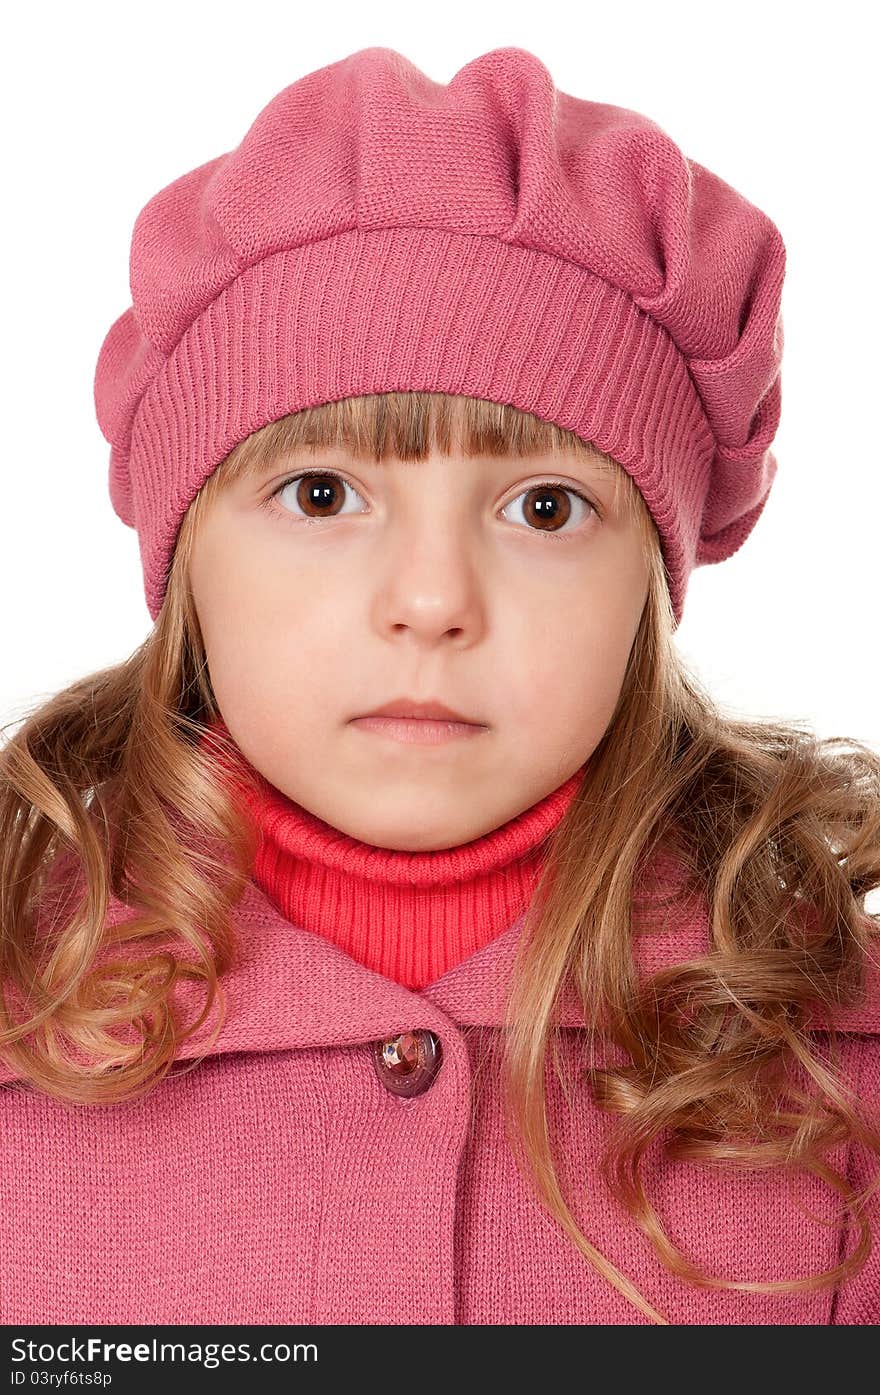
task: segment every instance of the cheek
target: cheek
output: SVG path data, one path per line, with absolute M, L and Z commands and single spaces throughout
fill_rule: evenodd
M 245 661 L 255 654 L 269 655 L 274 644 L 284 649 L 292 636 L 306 631 L 310 618 L 309 596 L 314 594 L 315 578 L 297 564 L 295 552 L 273 533 L 254 521 L 239 521 L 233 512 L 228 518 L 218 508 L 218 516 L 205 530 L 194 550 L 191 577 L 194 598 L 206 648 L 219 658 L 227 654 Z
M 318 576 L 304 575 L 301 568 L 271 564 L 265 549 L 211 554 L 207 548 L 200 559 L 200 570 L 193 569 L 193 591 L 214 693 L 231 729 L 234 721 L 240 734 L 262 726 L 271 731 L 278 726 L 316 722 L 315 714 L 326 710 L 327 694 L 338 691 L 339 654 L 350 650 L 349 639 L 343 637 L 344 612 Z
M 320 750 L 326 736 L 329 696 L 338 690 L 338 657 L 325 656 L 310 637 L 289 626 L 281 634 L 276 626 L 263 620 L 251 622 L 238 635 L 222 634 L 208 655 L 208 667 L 215 697 L 228 727 L 246 755 L 261 769 L 271 770 L 273 761 L 285 757 L 307 758 L 309 751 Z
M 522 705 L 517 717 L 537 733 L 550 723 L 557 724 L 560 736 L 600 739 L 617 704 L 637 626 L 632 617 L 609 613 L 609 608 L 583 606 L 558 610 L 551 624 L 544 623 L 538 643 L 520 648 L 518 659 L 519 682 L 517 687 Z

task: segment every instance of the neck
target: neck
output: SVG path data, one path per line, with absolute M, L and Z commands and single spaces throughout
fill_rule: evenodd
M 580 786 L 583 766 L 551 793 L 506 823 L 478 838 L 449 849 L 420 852 L 384 849 L 356 839 L 320 819 L 273 786 L 238 753 L 257 789 L 256 797 L 246 791 L 246 803 L 260 836 L 252 877 L 282 914 L 293 923 L 329 938 L 351 957 L 409 988 L 422 988 L 499 935 L 526 911 L 542 868 L 547 840 L 562 818 Z M 212 724 L 232 741 L 224 723 Z

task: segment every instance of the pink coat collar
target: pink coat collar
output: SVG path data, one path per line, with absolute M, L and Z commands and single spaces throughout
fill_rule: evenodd
M 504 991 L 509 981 L 522 920 L 518 920 L 496 938 L 419 991 L 410 990 L 361 965 L 326 938 L 287 921 L 255 883 L 249 882 L 236 911 L 240 950 L 239 962 L 220 980 L 227 998 L 227 1020 L 210 1053 L 282 1050 L 307 1047 L 352 1045 L 423 1027 L 442 1037 L 451 1026 L 499 1026 L 503 1020 Z M 706 919 L 696 916 L 672 930 L 639 936 L 637 963 L 648 974 L 707 950 Z M 880 965 L 871 963 L 863 1002 L 839 1016 L 839 1029 L 859 1033 L 880 1033 Z M 182 1044 L 177 1058 L 184 1061 L 202 1055 L 215 1015 L 208 1025 Z M 196 1016 L 202 998 L 193 985 L 184 982 L 174 989 L 189 1021 Z M 559 1020 L 565 1026 L 580 1026 L 577 1003 L 572 996 L 565 998 Z M 0 1059 L 0 1082 L 17 1078 L 12 1066 Z M 114 900 L 109 920 L 123 918 L 126 908 Z M 822 1030 L 823 1022 L 816 1018 L 813 1029 Z

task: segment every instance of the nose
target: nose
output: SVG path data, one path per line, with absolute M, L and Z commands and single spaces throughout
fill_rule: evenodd
M 465 538 L 451 536 L 451 530 L 421 528 L 389 551 L 384 583 L 377 597 L 378 619 L 388 630 L 404 627 L 425 640 L 435 641 L 447 635 L 474 640 L 482 632 L 484 624 L 484 589 L 474 552 Z

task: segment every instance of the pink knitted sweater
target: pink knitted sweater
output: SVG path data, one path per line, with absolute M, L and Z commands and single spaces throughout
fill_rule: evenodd
M 629 1296 L 596 1272 L 547 1212 L 519 1168 L 506 1127 L 502 1071 L 504 1006 L 522 921 L 518 918 L 418 990 L 399 983 L 349 954 L 336 938 L 290 919 L 253 880 L 234 912 L 236 962 L 221 980 L 227 1017 L 217 1039 L 207 1045 L 217 1015 L 178 1047 L 173 1071 L 145 1095 L 120 1105 L 73 1106 L 26 1086 L 0 1055 L 0 1323 L 577 1324 L 646 1324 L 651 1320 Z M 586 1037 L 577 1003 L 568 997 L 562 1005 L 554 1071 L 547 1072 L 547 1122 L 565 1194 L 579 1227 L 670 1324 L 872 1325 L 880 1321 L 880 1203 L 876 1192 L 867 1209 L 878 1242 L 856 1278 L 815 1292 L 765 1292 L 697 1286 L 674 1277 L 608 1189 L 599 1166 L 613 1120 L 595 1105 L 583 1073 L 586 1061 L 624 1063 L 617 1049 Z M 857 1239 L 837 1211 L 835 1194 L 820 1178 L 669 1159 L 654 1145 L 643 1160 L 646 1191 L 670 1236 L 698 1267 L 727 1280 L 768 1284 L 808 1276 L 834 1265 Z M 673 871 L 661 868 L 641 896 L 644 931 L 634 941 L 639 970 L 650 974 L 708 948 L 706 907 L 688 902 L 667 918 L 655 898 L 675 886 Z M 864 1000 L 842 1018 L 841 1066 L 865 1112 L 880 1118 L 880 976 L 872 972 Z M 440 1065 L 412 1098 L 397 1094 L 397 1069 L 412 1049 L 434 1040 Z M 876 1158 L 858 1142 L 833 1146 L 829 1160 L 861 1188 L 876 1172 Z M 186 1020 L 193 1021 L 204 1001 L 196 985 L 179 981 L 172 990 Z M 114 898 L 107 927 L 132 914 Z M 369 934 L 348 942 L 370 954 Z

